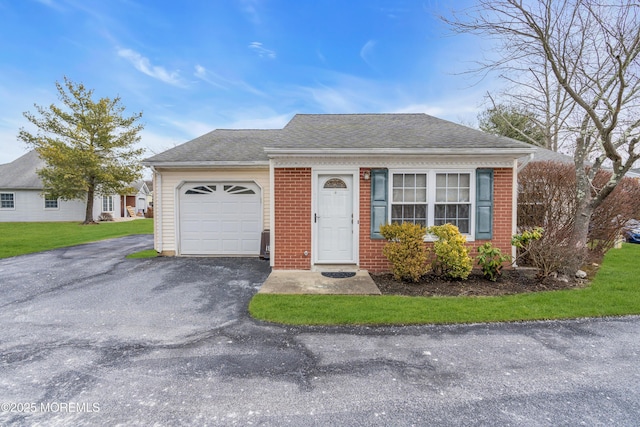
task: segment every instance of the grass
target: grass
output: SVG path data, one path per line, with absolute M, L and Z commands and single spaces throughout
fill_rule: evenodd
M 154 249 L 146 249 L 148 250 L 144 250 L 127 255 L 126 258 L 131 259 L 151 258 L 156 257 L 158 256 L 158 252 Z
M 625 244 L 621 249 L 612 250 L 607 253 L 602 265 L 593 281 L 587 288 L 494 297 L 423 297 L 377 296 L 311 295 L 288 295 L 256 294 L 250 303 L 249 310 L 252 316 L 260 320 L 293 325 L 386 325 L 441 324 L 522 321 L 631 315 L 640 313 L 640 245 Z
M 0 258 L 4 258 L 18 255 L 31 253 L 106 239 L 134 234 L 153 234 L 153 219 L 139 219 L 130 221 L 114 222 L 104 222 L 97 225 L 81 225 L 77 222 L 26 222 L 0 223 Z

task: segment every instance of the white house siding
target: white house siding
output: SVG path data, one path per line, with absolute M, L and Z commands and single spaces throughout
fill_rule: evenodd
M 270 204 L 269 171 L 268 167 L 262 168 L 235 168 L 208 170 L 179 170 L 157 169 L 161 176 L 161 182 L 154 182 L 155 195 L 154 200 L 154 214 L 161 214 L 160 222 L 162 228 L 155 233 L 155 248 L 167 255 L 176 255 L 176 222 L 177 188 L 184 182 L 252 181 L 258 184 L 262 190 L 263 229 L 268 229 L 270 222 L 269 208 Z
M 72 200 L 69 201 L 59 200 L 57 209 L 45 209 L 45 205 L 44 198 L 39 190 L 6 190 L 2 189 L 0 192 L 5 193 L 13 193 L 15 209 L 0 209 L 0 222 L 45 222 L 50 221 L 54 222 L 67 221 L 84 221 L 86 205 L 84 201 Z M 94 207 L 93 212 L 95 220 L 102 211 L 102 197 L 96 197 L 94 201 Z M 114 217 L 120 217 L 120 205 L 119 196 L 114 196 Z

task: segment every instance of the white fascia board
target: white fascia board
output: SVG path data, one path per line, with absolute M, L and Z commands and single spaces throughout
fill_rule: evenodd
M 249 167 L 264 168 L 269 167 L 269 163 L 268 159 L 263 161 L 198 161 L 176 162 L 142 162 L 142 165 L 157 168 L 173 168 L 178 169 L 191 168 L 189 169 L 198 168 L 225 167 Z
M 378 156 L 401 155 L 441 156 L 452 155 L 469 155 L 473 156 L 480 155 L 487 155 L 514 158 L 525 156 L 535 151 L 535 147 L 511 148 L 371 148 L 353 149 L 347 148 L 343 149 L 333 148 L 311 149 L 285 148 L 279 148 L 265 147 L 265 151 L 270 158 L 285 157 L 296 157 L 300 156 L 309 157 L 336 156 Z

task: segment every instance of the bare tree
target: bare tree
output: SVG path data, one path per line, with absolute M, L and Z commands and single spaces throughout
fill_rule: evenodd
M 640 21 L 640 4 L 635 0 L 478 0 L 476 5 L 451 19 L 446 20 L 456 32 L 474 34 L 494 39 L 498 45 L 496 56 L 480 64 L 479 71 L 499 71 L 501 77 L 512 85 L 519 85 L 518 94 L 522 100 L 530 99 L 532 105 L 545 106 L 547 130 L 556 129 L 558 135 L 570 135 L 573 146 L 576 181 L 575 198 L 576 216 L 568 246 L 579 255 L 585 254 L 590 219 L 594 210 L 603 203 L 640 156 L 638 142 L 640 135 Z M 613 171 L 605 185 L 595 187 L 594 178 L 604 165 Z M 592 162 L 591 167 L 584 167 L 588 160 Z M 576 265 L 582 257 L 576 256 Z

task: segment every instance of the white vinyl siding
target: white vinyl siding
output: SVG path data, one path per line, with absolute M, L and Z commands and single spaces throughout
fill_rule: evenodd
M 44 208 L 45 204 L 41 189 L 34 189 L 32 190 L 19 190 L 11 191 L 14 196 L 14 209 L 0 209 L 0 222 L 43 222 L 50 221 L 54 222 L 63 221 L 83 221 L 85 217 L 86 204 L 86 200 L 58 200 L 58 209 L 50 209 Z M 94 198 L 93 216 L 96 220 L 98 216 L 102 211 L 102 196 Z M 120 217 L 120 209 L 119 196 L 114 197 L 114 216 Z M 0 191 L 0 193 L 6 193 L 9 191 Z

